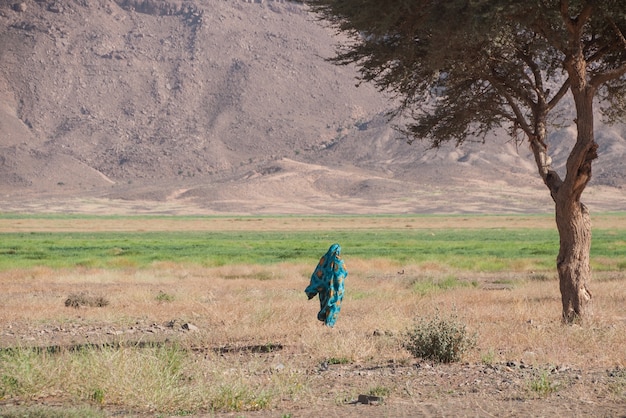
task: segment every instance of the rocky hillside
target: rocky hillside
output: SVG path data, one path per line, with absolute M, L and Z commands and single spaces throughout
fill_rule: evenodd
M 462 149 L 425 150 L 424 146 L 409 146 L 395 134 L 383 114 L 392 106 L 389 99 L 366 84 L 357 88 L 354 68 L 334 66 L 325 61 L 341 39 L 322 25 L 299 4 L 281 1 L 205 0 L 191 1 L 139 0 L 0 0 L 0 192 L 4 197 L 0 210 L 58 211 L 248 213 L 479 212 L 551 211 L 551 202 L 538 177 L 526 147 L 518 147 L 502 134 L 491 137 L 488 146 L 470 144 Z M 588 199 L 595 210 L 625 209 L 622 187 L 626 185 L 624 126 L 599 130 L 600 153 Z M 553 134 L 556 161 L 563 161 L 573 136 L 567 128 Z

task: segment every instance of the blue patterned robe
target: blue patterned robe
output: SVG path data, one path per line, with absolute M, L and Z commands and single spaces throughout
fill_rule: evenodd
M 341 303 L 344 296 L 344 281 L 348 274 L 343 261 L 340 255 L 341 249 L 340 244 L 333 244 L 325 255 L 320 260 L 311 277 L 310 285 L 304 290 L 309 300 L 319 294 L 320 306 L 320 310 L 317 316 L 318 320 L 322 321 L 326 326 L 333 327 L 336 321 L 341 308 Z

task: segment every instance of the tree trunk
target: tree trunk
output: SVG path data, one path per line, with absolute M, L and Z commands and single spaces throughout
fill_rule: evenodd
M 589 213 L 585 205 L 575 200 L 570 196 L 559 197 L 556 202 L 556 222 L 560 237 L 560 248 L 557 260 L 557 265 L 562 303 L 562 318 L 564 323 L 580 322 L 592 316 L 592 296 L 587 286 L 587 282 L 591 279 L 590 260 L 591 234 L 591 222 Z
M 557 262 L 563 309 L 562 318 L 565 323 L 583 322 L 592 316 L 592 296 L 586 284 L 591 280 L 590 258 L 591 238 L 591 222 L 588 210 L 580 200 L 583 192 L 591 178 L 593 160 L 597 158 L 597 145 L 594 138 L 594 129 L 593 100 L 595 90 L 586 81 L 586 64 L 581 53 L 576 53 L 566 65 L 571 81 L 571 90 L 576 108 L 577 139 L 566 163 L 567 172 L 565 178 L 553 195 L 556 206 L 556 222 L 560 237 L 560 247 Z

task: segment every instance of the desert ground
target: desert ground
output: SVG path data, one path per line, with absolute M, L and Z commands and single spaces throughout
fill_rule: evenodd
M 46 268 L 18 269 L 1 272 L 0 347 L 39 347 L 62 358 L 83 347 L 101 351 L 109 372 L 97 371 L 100 366 L 96 360 L 92 377 L 104 394 L 98 402 L 80 393 L 81 381 L 69 373 L 62 384 L 57 378 L 30 397 L 11 396 L 0 399 L 0 415 L 35 407 L 62 408 L 83 404 L 99 408 L 105 416 L 175 416 L 290 417 L 512 416 L 625 417 L 626 409 L 626 329 L 624 277 L 621 272 L 598 272 L 592 284 L 595 315 L 589 325 L 562 326 L 558 283 L 553 272 L 531 272 L 518 265 L 503 273 L 458 272 L 437 264 L 401 265 L 388 260 L 346 260 L 349 272 L 346 298 L 335 329 L 324 327 L 316 320 L 317 300 L 307 301 L 303 291 L 315 264 L 241 265 L 202 267 L 161 262 L 147 269 L 127 268 L 108 270 L 80 268 L 58 270 Z M 208 218 L 203 222 L 172 218 L 129 220 L 116 224 L 115 219 L 76 219 L 67 224 L 50 219 L 29 218 L 0 223 L 0 232 L 14 231 L 181 230 L 204 228 L 212 230 L 315 230 L 339 227 L 376 229 L 492 227 L 550 227 L 550 216 L 441 217 L 423 219 L 395 217 L 319 218 L 262 217 L 256 218 Z M 457 316 L 477 338 L 477 344 L 458 362 L 443 364 L 414 358 L 402 345 L 415 320 L 440 314 Z M 184 351 L 186 379 L 148 394 L 140 381 L 146 367 L 118 366 L 119 358 L 138 356 L 172 344 Z M 261 406 L 259 399 L 242 397 L 241 405 L 206 411 L 207 399 L 222 399 L 212 391 L 225 385 L 245 389 L 248 394 L 271 393 Z M 412 290 L 412 283 L 422 280 L 438 281 L 451 275 L 473 285 L 420 294 Z M 76 294 L 108 300 L 106 306 L 66 306 L 66 301 Z M 625 218 L 607 215 L 595 221 L 603 227 L 625 228 Z M 205 383 L 206 399 L 198 399 L 191 380 Z M 100 381 L 102 374 L 113 376 Z

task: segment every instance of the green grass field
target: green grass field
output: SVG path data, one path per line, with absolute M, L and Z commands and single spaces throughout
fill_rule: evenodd
M 392 229 L 340 231 L 218 231 L 104 232 L 50 232 L 0 233 L 0 270 L 41 266 L 60 268 L 76 267 L 119 268 L 127 267 L 144 268 L 155 262 L 168 261 L 209 266 L 237 264 L 271 264 L 281 262 L 301 262 L 318 258 L 334 241 L 342 244 L 344 258 L 374 259 L 381 258 L 403 263 L 417 264 L 430 261 L 472 271 L 505 271 L 521 261 L 530 269 L 548 269 L 553 267 L 558 248 L 558 235 L 555 230 L 541 229 L 420 229 L 398 230 Z M 606 230 L 593 230 L 592 259 L 594 268 L 600 270 L 621 270 L 626 268 L 626 229 Z

